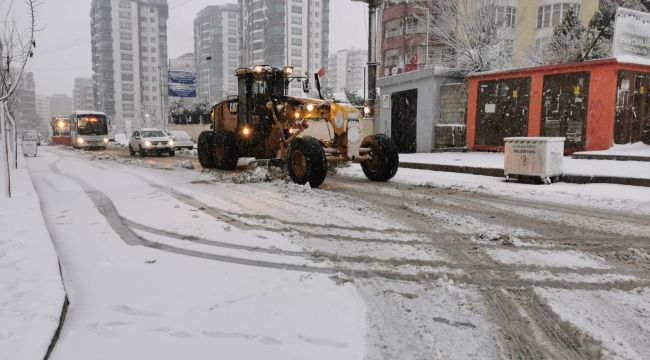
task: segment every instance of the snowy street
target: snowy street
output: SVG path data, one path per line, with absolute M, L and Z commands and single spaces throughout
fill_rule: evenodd
M 506 183 L 497 178 L 404 169 L 389 183 L 369 183 L 356 164 L 329 175 L 319 190 L 276 179 L 263 168 L 230 172 L 187 168 L 190 156 L 134 158 L 118 147 L 102 152 L 79 152 L 56 147 L 41 147 L 38 157 L 26 160 L 58 256 L 70 305 L 51 359 L 209 359 L 214 358 L 265 359 L 494 359 L 498 358 L 555 359 L 597 358 L 642 359 L 650 350 L 650 189 L 630 186 L 557 184 L 545 186 Z

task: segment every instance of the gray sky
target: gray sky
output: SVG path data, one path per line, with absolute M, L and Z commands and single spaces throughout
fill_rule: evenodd
M 43 0 L 43 4 L 39 9 L 37 21 L 42 30 L 36 35 L 37 47 L 35 55 L 28 65 L 28 71 L 34 71 L 37 95 L 49 95 L 62 92 L 71 96 L 74 77 L 88 77 L 92 76 L 91 63 L 90 26 L 89 16 L 91 0 Z M 350 0 L 330 0 L 330 52 L 352 47 L 365 48 L 367 43 L 367 8 L 361 3 L 357 3 Z M 168 0 L 170 11 L 170 17 L 168 22 L 169 56 L 173 58 L 193 50 L 193 33 L 192 24 L 195 14 L 205 6 L 226 3 L 236 3 L 236 0 Z

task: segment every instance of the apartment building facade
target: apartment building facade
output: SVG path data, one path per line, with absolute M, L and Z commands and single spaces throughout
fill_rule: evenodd
M 194 19 L 194 50 L 197 87 L 197 97 L 199 101 L 205 101 L 212 104 L 224 99 L 228 96 L 237 94 L 237 80 L 234 74 L 236 68 L 240 66 L 241 58 L 240 9 L 237 4 L 226 4 L 209 6 L 200 11 Z
M 92 78 L 75 78 L 73 90 L 72 105 L 75 110 L 95 110 L 94 89 L 94 84 Z
M 239 0 L 242 17 L 242 36 L 243 64 L 248 67 L 257 64 L 264 64 L 281 67 L 288 65 L 294 66 L 295 74 L 312 74 L 327 66 L 329 54 L 329 22 L 330 0 Z M 293 82 L 288 92 L 292 95 L 303 95 L 299 82 Z
M 433 12 L 427 9 L 427 1 L 404 1 L 384 7 L 381 11 L 378 35 L 378 46 L 381 65 L 377 76 L 381 77 L 390 76 L 431 66 L 455 66 L 454 52 L 435 40 L 429 25 L 434 20 Z M 601 0 L 501 0 L 495 15 L 503 19 L 503 26 L 507 36 L 511 37 L 512 45 L 511 63 L 506 65 L 517 67 L 529 65 L 543 56 L 542 49 L 552 36 L 554 28 L 561 23 L 568 9 L 572 8 L 577 11 L 582 22 L 586 25 L 600 6 Z
M 341 50 L 329 56 L 326 80 L 327 78 L 327 86 L 331 88 L 334 92 L 339 92 L 347 90 L 355 92 L 362 97 L 366 88 L 367 78 L 366 80 L 367 72 L 368 51 L 365 49 L 359 49 L 354 48 Z
M 128 132 L 135 126 L 160 126 L 166 121 L 167 81 L 168 61 L 167 48 L 167 29 L 168 9 L 167 0 L 93 0 L 91 6 L 91 39 L 95 106 L 96 110 L 103 111 L 111 118 L 117 132 Z

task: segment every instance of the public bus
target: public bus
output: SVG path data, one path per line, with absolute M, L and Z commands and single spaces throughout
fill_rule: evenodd
M 64 145 L 72 145 L 70 135 L 70 120 L 68 117 L 54 116 L 51 121 L 50 124 L 52 132 L 51 139 L 51 144 Z
M 106 114 L 102 112 L 92 111 L 85 111 L 77 110 L 70 117 L 70 135 L 73 148 L 96 149 L 105 149 L 110 139 L 108 121 Z

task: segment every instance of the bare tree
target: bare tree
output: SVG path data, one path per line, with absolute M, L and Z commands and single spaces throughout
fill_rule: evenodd
M 419 20 L 427 24 L 428 41 L 432 43 L 438 43 L 446 47 L 455 57 L 456 66 L 463 72 L 478 72 L 503 69 L 511 67 L 515 23 L 514 16 L 510 17 L 505 11 L 506 7 L 504 0 L 409 0 L 417 10 L 413 13 Z
M 0 167 L 2 171 L 0 182 L 4 197 L 11 197 L 11 167 L 10 154 L 12 154 L 13 162 L 17 168 L 17 137 L 16 122 L 11 112 L 16 100 L 13 96 L 19 84 L 27 62 L 33 55 L 35 44 L 34 36 L 36 29 L 36 9 L 39 4 L 39 0 L 23 0 L 23 5 L 18 5 L 15 0 L 7 0 L 0 3 L 0 12 L 3 16 L 0 25 L 0 43 L 2 52 L 0 66 Z M 20 11 L 26 20 L 21 21 Z

